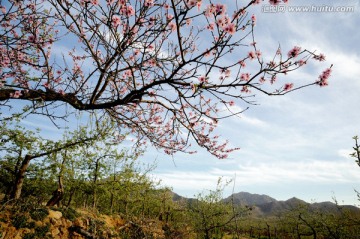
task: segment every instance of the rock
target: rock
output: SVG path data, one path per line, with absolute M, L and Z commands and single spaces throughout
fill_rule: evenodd
M 77 218 L 77 220 L 76 218 L 73 224 L 75 226 L 85 228 L 83 227 L 87 227 L 86 226 L 84 222 L 81 218 Z
M 47 216 L 51 219 L 49 220 L 54 219 L 58 220 L 62 217 L 62 213 L 59 211 L 57 211 L 49 210 L 49 215 Z
M 60 230 L 57 228 L 53 228 L 52 227 L 51 232 L 52 237 L 54 237 L 59 234 L 60 234 Z

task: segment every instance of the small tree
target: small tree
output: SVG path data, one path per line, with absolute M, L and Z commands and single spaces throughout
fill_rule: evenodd
M 354 136 L 353 138 L 355 142 L 355 144 L 353 148 L 354 152 L 349 155 L 354 158 L 355 158 L 355 162 L 360 166 L 360 146 L 358 142 L 358 136 Z M 359 202 L 360 200 L 360 192 L 359 192 L 355 190 L 357 194 L 358 198 Z
M 200 194 L 193 200 L 189 201 L 189 209 L 192 219 L 193 227 L 199 238 L 209 239 L 212 238 L 217 238 L 222 239 L 227 232 L 227 227 L 231 225 L 236 219 L 244 214 L 245 209 L 239 208 L 235 211 L 231 202 L 224 202 L 222 195 L 224 188 L 228 183 L 223 184 L 221 178 L 219 178 L 216 190 L 212 191 L 212 190 L 207 194 Z M 228 231 L 232 231 L 232 229 Z
M 35 160 L 53 156 L 62 151 L 69 150 L 91 143 L 104 137 L 108 131 L 109 128 L 102 125 L 103 128 L 94 131 L 90 133 L 83 129 L 74 132 L 69 139 L 54 141 L 49 139 L 45 139 L 36 134 L 32 131 L 26 130 L 17 123 L 14 125 L 9 125 L 9 122 L 5 122 L 0 128 L 0 150 L 4 155 L 1 161 L 1 168 L 11 175 L 11 186 L 8 192 L 11 199 L 19 199 L 20 197 L 26 173 L 31 162 Z M 66 158 L 63 158 L 61 169 L 59 175 L 59 192 L 58 199 L 54 201 L 58 202 L 60 197 L 63 195 L 62 182 L 62 172 L 63 166 L 66 162 Z
M 273 58 L 263 57 L 254 35 L 256 16 L 249 16 L 249 9 L 260 4 L 260 0 L 238 1 L 226 4 L 202 0 L 108 0 L 104 1 L 92 0 L 2 0 L 0 4 L 0 100 L 2 107 L 11 106 L 21 101 L 24 105 L 25 113 L 16 111 L 19 107 L 10 108 L 13 114 L 26 113 L 47 115 L 51 119 L 65 118 L 74 111 L 99 111 L 110 116 L 122 132 L 132 133 L 140 142 L 149 141 L 155 146 L 164 149 L 166 153 L 173 154 L 178 151 L 193 152 L 188 148 L 193 140 L 219 158 L 225 158 L 234 148 L 227 148 L 227 142 L 221 142 L 213 132 L 219 120 L 243 112 L 232 107 L 237 100 L 246 104 L 251 102 L 249 98 L 257 92 L 269 95 L 283 95 L 294 90 L 313 85 L 326 86 L 331 72 L 331 66 L 312 81 L 295 84 L 280 79 L 285 75 L 309 63 L 311 59 L 323 61 L 325 56 L 296 46 L 285 51 L 277 46 Z M 245 65 L 251 65 L 255 71 L 251 72 Z M 281 2 L 269 0 L 270 4 L 276 5 Z M 64 111 L 66 105 L 70 111 Z
M 355 142 L 355 146 L 353 148 L 354 152 L 350 154 L 350 156 L 355 158 L 356 159 L 355 161 L 359 166 L 360 168 L 360 146 L 358 142 L 358 136 L 354 136 L 353 138 Z

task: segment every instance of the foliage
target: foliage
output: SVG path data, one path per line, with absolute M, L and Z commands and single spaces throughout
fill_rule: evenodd
M 208 194 L 198 194 L 197 198 L 189 203 L 189 208 L 193 226 L 194 224 L 194 229 L 197 234 L 199 238 L 206 238 L 204 239 L 216 238 L 220 239 L 224 237 L 226 233 L 230 232 L 234 230 L 234 228 L 227 231 L 227 227 L 232 223 L 239 217 L 244 215 L 245 210 L 237 208 L 237 210 L 233 210 L 235 206 L 228 202 L 224 202 L 222 195 L 224 188 L 229 182 L 225 183 L 225 185 L 222 184 L 222 180 L 220 177 L 216 188 L 214 191 L 210 190 Z
M 46 208 L 35 208 L 31 210 L 29 210 L 30 214 L 30 216 L 33 220 L 37 221 L 41 221 L 45 219 L 48 215 L 48 209 Z
M 26 228 L 28 224 L 27 225 L 28 217 L 26 215 L 20 214 L 15 214 L 12 218 L 12 225 L 17 229 L 22 228 Z
M 32 233 L 26 233 L 23 238 L 26 239 L 47 239 L 52 238 L 47 235 L 45 235 L 49 232 L 50 226 L 50 224 L 47 224 L 43 226 L 36 226 L 34 230 L 36 231 Z
M 51 208 L 56 211 L 60 211 L 61 212 L 63 217 L 71 221 L 73 221 L 78 217 L 81 215 L 73 208 L 69 207 L 65 208 Z

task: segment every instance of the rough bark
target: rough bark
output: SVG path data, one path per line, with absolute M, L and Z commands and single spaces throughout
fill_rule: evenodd
M 23 184 L 26 172 L 31 160 L 33 157 L 29 155 L 26 155 L 23 160 L 19 169 L 17 173 L 16 171 L 16 176 L 12 191 L 10 197 L 12 199 L 16 199 L 16 200 L 20 198 Z
M 47 202 L 46 206 L 52 206 L 56 205 L 60 206 L 61 201 L 64 195 L 64 191 L 63 187 L 62 176 L 59 176 L 58 184 L 58 188 L 53 192 L 53 195 L 51 199 Z

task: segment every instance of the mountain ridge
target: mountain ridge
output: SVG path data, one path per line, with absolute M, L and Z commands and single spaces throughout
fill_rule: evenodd
M 238 206 L 251 207 L 253 212 L 254 216 L 276 216 L 290 211 L 297 208 L 301 207 L 305 207 L 312 211 L 318 211 L 326 213 L 335 213 L 339 212 L 339 208 L 345 208 L 351 211 L 360 211 L 360 208 L 350 205 L 339 205 L 335 203 L 327 201 L 325 202 L 321 202 L 309 203 L 305 201 L 295 197 L 290 198 L 284 201 L 275 199 L 267 195 L 263 194 L 254 194 L 246 192 L 239 192 L 233 194 L 228 197 L 223 199 L 223 202 L 229 202 L 233 203 Z M 189 202 L 197 199 L 192 198 L 186 198 L 174 193 L 173 199 L 174 201 L 185 200 Z

